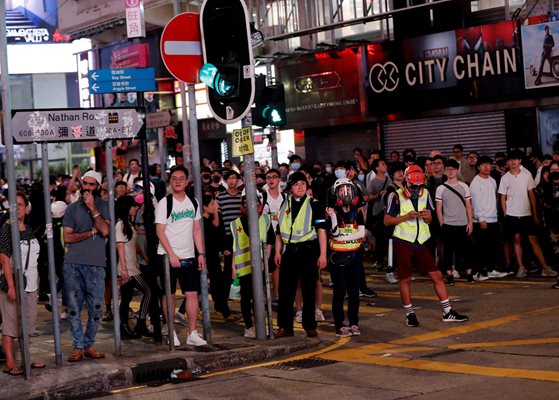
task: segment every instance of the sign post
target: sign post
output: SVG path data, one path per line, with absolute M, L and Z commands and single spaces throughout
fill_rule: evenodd
M 89 70 L 89 86 L 91 93 L 95 94 L 108 93 L 133 92 L 138 92 L 153 91 L 156 89 L 155 82 L 155 75 L 154 68 L 121 68 L 93 70 Z

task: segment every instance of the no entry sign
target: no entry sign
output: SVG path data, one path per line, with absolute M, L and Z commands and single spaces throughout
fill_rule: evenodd
M 199 15 L 195 13 L 183 13 L 175 16 L 166 26 L 163 31 L 160 44 L 161 55 L 165 65 L 171 74 L 177 79 L 187 83 L 198 83 L 198 75 L 203 63 L 201 44 L 201 37 L 199 19 Z

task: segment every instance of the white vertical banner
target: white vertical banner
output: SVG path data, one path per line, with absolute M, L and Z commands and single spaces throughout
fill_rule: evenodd
M 125 0 L 126 25 L 127 27 L 127 38 L 146 37 L 145 29 L 144 10 L 143 4 L 143 0 Z

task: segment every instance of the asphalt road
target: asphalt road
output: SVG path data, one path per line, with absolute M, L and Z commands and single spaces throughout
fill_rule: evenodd
M 405 327 L 397 287 L 384 282 L 381 275 L 373 275 L 368 284 L 379 293 L 378 297 L 361 301 L 361 336 L 341 339 L 325 349 L 263 364 L 209 374 L 180 384 L 171 384 L 155 387 L 136 387 L 114 392 L 110 398 L 119 399 L 315 399 L 319 400 L 334 399 L 558 399 L 559 375 L 559 290 L 550 289 L 554 279 L 533 276 L 519 281 L 513 278 L 472 284 L 459 280 L 455 286 L 448 288 L 453 307 L 471 317 L 467 323 L 442 323 L 441 310 L 429 281 L 419 276 L 412 285 L 413 301 L 421 325 L 416 328 Z M 319 335 L 334 335 L 330 310 L 331 290 L 326 288 L 323 305 L 327 321 L 320 324 Z

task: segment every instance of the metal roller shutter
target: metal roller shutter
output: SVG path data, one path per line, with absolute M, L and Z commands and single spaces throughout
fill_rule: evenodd
M 505 115 L 503 111 L 486 113 L 469 114 L 447 117 L 429 118 L 385 123 L 383 128 L 385 148 L 385 154 L 388 158 L 391 151 L 396 150 L 400 152 L 407 148 L 413 148 L 419 156 L 428 156 L 432 150 L 440 150 L 445 156 L 452 155 L 452 147 L 456 144 L 461 144 L 466 154 L 470 151 L 477 151 L 481 155 L 489 155 L 493 157 L 496 151 L 506 151 Z

